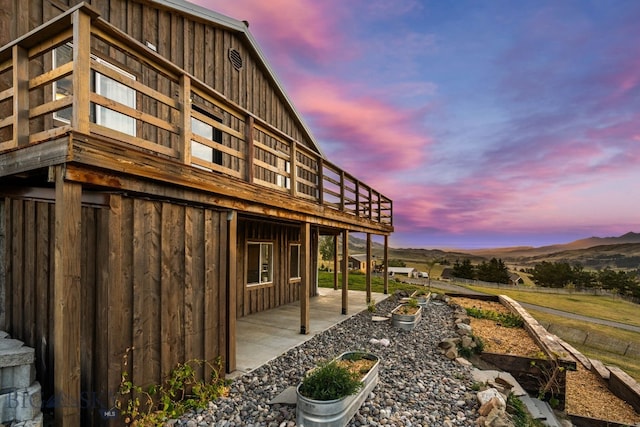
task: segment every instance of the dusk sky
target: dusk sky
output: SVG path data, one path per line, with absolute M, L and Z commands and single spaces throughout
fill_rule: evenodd
M 395 230 L 390 239 L 391 247 L 476 248 L 563 243 L 591 236 L 605 237 L 640 231 L 640 1 L 539 0 L 535 1 L 321 0 L 197 0 L 197 4 L 239 20 L 247 20 L 265 56 L 328 159 L 393 200 Z

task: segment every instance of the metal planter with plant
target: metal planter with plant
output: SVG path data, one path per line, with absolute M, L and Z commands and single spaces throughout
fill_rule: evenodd
M 350 351 L 342 354 L 330 361 L 321 364 L 307 373 L 297 388 L 296 422 L 298 426 L 311 427 L 344 427 L 352 417 L 378 382 L 379 357 L 369 352 Z

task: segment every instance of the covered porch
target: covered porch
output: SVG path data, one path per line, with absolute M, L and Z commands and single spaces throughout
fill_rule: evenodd
M 367 309 L 367 293 L 363 291 L 348 290 L 349 308 L 348 314 L 341 314 L 342 306 L 342 289 L 335 290 L 327 288 L 319 288 L 317 296 L 310 298 L 310 329 L 308 334 L 301 334 L 299 329 L 300 315 L 300 305 L 299 301 L 262 312 L 243 317 L 237 320 L 237 337 L 236 370 L 226 376 L 229 378 L 235 378 L 262 365 L 335 325 L 362 311 Z M 373 300 L 379 302 L 387 298 L 389 294 L 371 293 Z

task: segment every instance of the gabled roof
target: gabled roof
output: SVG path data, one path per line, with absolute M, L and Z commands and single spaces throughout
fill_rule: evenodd
M 189 15 L 212 23 L 218 26 L 225 28 L 238 34 L 245 39 L 249 48 L 265 69 L 275 88 L 296 118 L 307 137 L 319 154 L 323 157 L 325 157 L 310 130 L 286 93 L 275 72 L 271 67 L 256 40 L 248 30 L 248 24 L 243 21 L 238 20 L 189 2 L 182 0 L 152 0 L 152 3 L 157 4 L 163 7 L 173 9 L 181 13 Z

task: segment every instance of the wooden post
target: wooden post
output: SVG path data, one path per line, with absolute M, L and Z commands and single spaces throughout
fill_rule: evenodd
M 342 169 L 340 175 L 340 210 L 341 212 L 345 212 L 345 173 Z
M 227 275 L 226 279 L 227 295 L 227 317 L 226 321 L 227 325 L 227 369 L 229 373 L 236 369 L 236 311 L 236 303 L 237 291 L 236 284 L 237 276 L 236 261 L 237 257 L 236 253 L 237 243 L 237 211 L 229 211 L 227 215 L 227 220 L 228 236 L 227 240 L 228 244 L 227 249 Z
M 289 171 L 290 193 L 292 197 L 296 197 L 297 193 L 297 155 L 296 144 L 294 141 L 290 141 L 290 164 Z
M 191 135 L 192 131 L 191 124 L 191 80 L 189 76 L 185 74 L 180 76 L 180 85 L 179 102 L 182 108 L 180 114 L 180 125 L 181 133 L 180 138 L 182 147 L 179 147 L 180 159 L 184 164 L 189 165 L 191 164 Z
M 72 76 L 73 84 L 73 102 L 72 107 L 73 111 L 71 125 L 75 130 L 87 134 L 90 132 L 90 95 L 91 91 L 90 80 L 91 75 L 90 58 L 90 51 L 91 41 L 90 28 L 91 24 L 89 15 L 78 10 L 73 13 L 73 53 L 74 71 Z
M 28 51 L 24 48 L 18 45 L 14 45 L 12 49 L 13 59 L 13 88 L 14 92 L 13 101 L 13 135 L 14 147 L 28 145 L 29 141 L 29 68 Z
M 360 207 L 360 188 L 359 181 L 355 180 L 355 215 L 356 217 L 360 217 L 361 210 Z
M 318 157 L 317 160 L 318 169 L 317 172 L 317 181 L 318 201 L 320 205 L 324 205 L 324 168 L 323 161 L 322 157 Z
M 308 334 L 310 331 L 310 302 L 309 300 L 310 296 L 311 266 L 311 233 L 310 224 L 306 222 L 301 225 L 300 233 L 301 247 L 300 262 L 301 260 L 301 273 L 300 296 L 300 334 Z
M 384 278 L 384 294 L 388 294 L 388 282 L 389 278 L 388 273 L 388 235 L 384 235 L 384 251 L 383 260 L 384 266 L 383 270 Z
M 245 132 L 246 154 L 246 159 L 245 163 L 246 167 L 246 176 L 245 178 L 248 183 L 253 183 L 254 177 L 253 163 L 254 157 L 254 119 L 252 115 L 248 115 L 245 122 Z
M 367 261 L 366 270 L 366 302 L 369 303 L 371 302 L 371 282 L 372 278 L 371 269 L 371 264 L 372 252 L 371 248 L 372 244 L 371 239 L 371 233 L 367 233 L 366 238 L 366 263 Z
M 333 278 L 334 290 L 338 290 L 338 273 L 339 269 L 338 252 L 339 247 L 338 242 L 338 235 L 336 234 L 333 239 L 334 251 L 333 249 L 334 256 L 334 260 L 333 267 L 334 273 Z
M 57 166 L 55 170 L 55 209 L 54 246 L 53 311 L 54 339 L 52 344 L 54 357 L 54 391 L 57 404 L 54 410 L 56 426 L 80 426 L 80 408 L 81 404 L 80 385 L 81 366 L 80 357 L 80 315 L 81 235 L 81 202 L 82 188 L 80 184 L 64 182 L 64 166 Z
M 342 314 L 345 315 L 348 313 L 348 272 L 349 274 L 348 266 L 348 262 L 349 254 L 348 247 L 349 233 L 348 229 L 343 231 L 342 252 L 342 258 L 343 256 L 341 271 L 342 269 Z
M 101 296 L 102 305 L 99 309 L 102 317 L 108 327 L 102 337 L 96 337 L 102 342 L 107 341 L 104 345 L 105 354 L 100 356 L 105 360 L 107 368 L 107 396 L 113 396 L 117 391 L 120 384 L 123 369 L 122 364 L 123 352 L 127 349 L 122 346 L 124 340 L 122 336 L 124 328 L 128 327 L 127 322 L 122 314 L 125 306 L 123 276 L 123 234 L 122 230 L 123 216 L 123 206 L 122 195 L 110 195 L 107 229 L 109 230 L 107 247 L 108 267 L 104 285 L 98 291 Z

